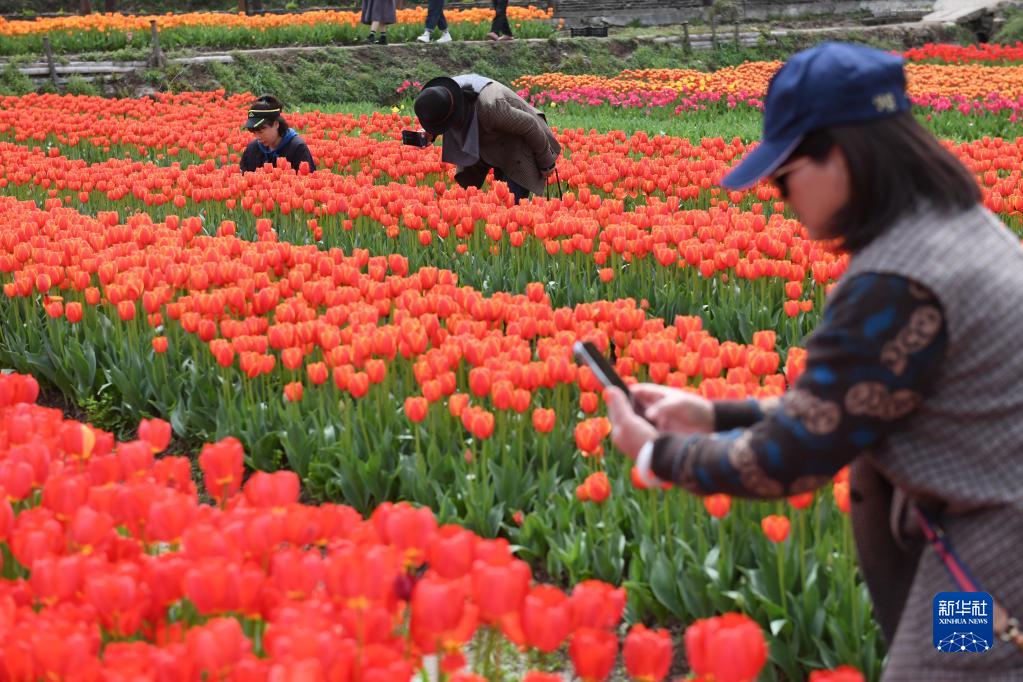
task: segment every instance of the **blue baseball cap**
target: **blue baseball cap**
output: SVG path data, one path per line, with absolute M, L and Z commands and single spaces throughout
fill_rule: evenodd
M 792 56 L 771 79 L 765 99 L 763 133 L 760 144 L 723 178 L 722 185 L 730 189 L 744 189 L 769 175 L 785 161 L 809 131 L 841 125 L 868 122 L 909 110 L 910 103 L 906 94 L 906 83 L 902 58 L 876 49 L 846 43 L 826 42 Z

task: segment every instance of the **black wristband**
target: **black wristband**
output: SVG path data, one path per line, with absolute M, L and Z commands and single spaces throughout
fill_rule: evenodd
M 756 400 L 722 400 L 713 402 L 714 422 L 714 431 L 727 431 L 737 428 L 749 427 L 762 419 L 764 415 Z
M 662 435 L 653 441 L 650 470 L 658 479 L 676 484 L 680 466 L 686 455 L 686 450 L 689 443 L 695 436 L 686 437 L 671 435 Z

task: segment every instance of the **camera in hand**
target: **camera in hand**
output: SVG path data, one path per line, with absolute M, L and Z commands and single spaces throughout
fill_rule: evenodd
M 402 130 L 402 144 L 412 146 L 423 148 L 427 147 L 430 143 L 426 135 L 425 131 Z

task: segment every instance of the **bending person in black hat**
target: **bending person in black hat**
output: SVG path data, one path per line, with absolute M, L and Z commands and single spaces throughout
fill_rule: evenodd
M 477 74 L 465 74 L 452 78 L 440 77 L 427 82 L 414 104 L 415 111 L 430 140 L 443 135 L 442 160 L 459 167 L 454 179 L 463 187 L 481 187 L 490 169 L 494 169 L 495 179 L 504 180 L 517 201 L 522 201 L 532 193 L 543 193 L 547 185 L 547 179 L 554 171 L 561 147 L 542 114 L 505 85 Z
M 315 170 L 314 160 L 305 142 L 282 116 L 282 105 L 275 97 L 264 95 L 250 104 L 244 128 L 254 135 L 255 139 L 247 145 L 240 162 L 241 172 L 252 172 L 266 164 L 275 165 L 278 158 L 285 158 L 294 170 L 300 170 L 301 164 L 305 161 L 310 172 Z

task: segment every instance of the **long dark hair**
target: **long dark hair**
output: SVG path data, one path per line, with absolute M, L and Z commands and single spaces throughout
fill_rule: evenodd
M 982 195 L 975 177 L 929 132 L 908 111 L 870 123 L 839 126 L 810 132 L 789 158 L 807 156 L 818 162 L 823 161 L 835 145 L 844 153 L 850 178 L 850 198 L 833 218 L 831 228 L 844 250 L 852 252 L 863 248 L 903 216 L 926 205 L 938 210 L 950 212 L 968 209 L 981 201 Z

